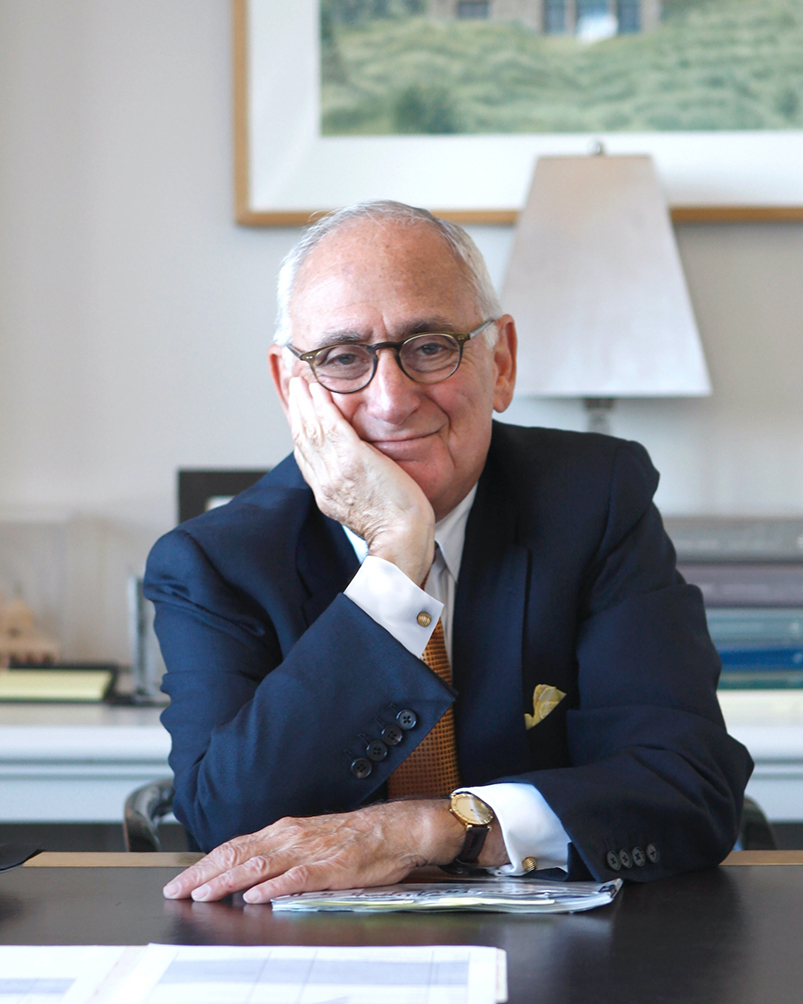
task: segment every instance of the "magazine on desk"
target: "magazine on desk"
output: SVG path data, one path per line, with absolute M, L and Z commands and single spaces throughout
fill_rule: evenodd
M 600 884 L 589 882 L 568 882 L 527 879 L 482 877 L 484 878 L 400 884 L 382 887 L 295 894 L 272 899 L 273 912 L 342 911 L 350 912 L 435 911 L 475 911 L 513 913 L 567 913 L 584 911 L 612 903 L 622 885 L 622 880 L 618 879 Z

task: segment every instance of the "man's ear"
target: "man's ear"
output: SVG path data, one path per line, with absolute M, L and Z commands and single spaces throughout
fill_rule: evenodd
M 282 346 L 273 343 L 268 351 L 268 359 L 271 376 L 279 399 L 285 414 L 289 418 L 288 393 L 288 384 L 292 374 L 285 359 L 287 354 Z
M 497 323 L 498 339 L 492 351 L 496 376 L 493 400 L 494 411 L 499 412 L 505 411 L 511 403 L 515 386 L 516 374 L 517 335 L 514 321 L 511 315 L 504 315 Z

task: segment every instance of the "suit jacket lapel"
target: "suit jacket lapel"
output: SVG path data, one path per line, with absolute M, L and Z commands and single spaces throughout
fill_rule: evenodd
M 453 632 L 453 683 L 459 694 L 455 706 L 459 762 L 464 782 L 477 784 L 525 772 L 531 766 L 523 714 L 522 652 L 525 608 L 531 559 L 530 550 L 516 543 L 516 519 L 502 472 L 493 464 L 492 451 L 478 486 L 477 496 L 468 520 L 455 606 Z M 300 580 L 307 594 L 300 611 L 299 635 L 316 620 L 346 586 L 360 566 L 357 557 L 338 523 L 320 514 L 309 491 L 309 512 L 299 537 L 297 564 Z
M 304 622 L 303 630 L 309 627 L 347 586 L 359 567 L 359 562 L 353 548 L 340 525 L 335 521 L 322 515 L 316 506 L 310 490 L 309 514 L 300 534 L 297 555 L 297 564 L 299 575 L 308 595 L 302 606 Z
M 525 606 L 531 557 L 528 549 L 516 543 L 516 519 L 502 472 L 495 467 L 491 454 L 479 484 L 476 499 L 469 517 L 455 605 L 453 632 L 453 680 L 459 695 L 455 706 L 458 752 L 464 783 L 481 783 L 528 770 L 530 759 L 523 714 L 522 656 Z

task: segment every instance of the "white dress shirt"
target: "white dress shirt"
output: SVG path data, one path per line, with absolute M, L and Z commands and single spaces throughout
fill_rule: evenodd
M 451 661 L 454 602 L 462 556 L 467 518 L 476 494 L 476 485 L 466 498 L 435 527 L 435 560 L 422 590 L 394 564 L 368 554 L 368 545 L 344 526 L 345 531 L 362 565 L 345 591 L 345 595 L 384 628 L 417 658 L 421 657 L 438 621 L 442 617 L 447 652 Z M 494 870 L 497 874 L 515 875 L 524 874 L 523 859 L 536 857 L 538 868 L 566 867 L 569 838 L 562 825 L 537 788 L 527 783 L 501 783 L 460 789 L 474 793 L 491 807 L 501 828 L 510 863 Z M 432 615 L 429 627 L 421 627 L 416 617 L 422 610 Z

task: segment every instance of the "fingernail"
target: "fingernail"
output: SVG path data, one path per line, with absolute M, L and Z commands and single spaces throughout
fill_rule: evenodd
M 195 889 L 191 894 L 193 901 L 204 901 L 209 897 L 211 890 L 209 885 L 205 884 Z
M 243 895 L 244 901 L 248 903 L 256 903 L 260 901 L 259 894 L 254 890 L 247 890 Z
M 180 890 L 179 883 L 174 880 L 166 885 L 163 889 L 163 895 L 169 898 L 175 896 Z

